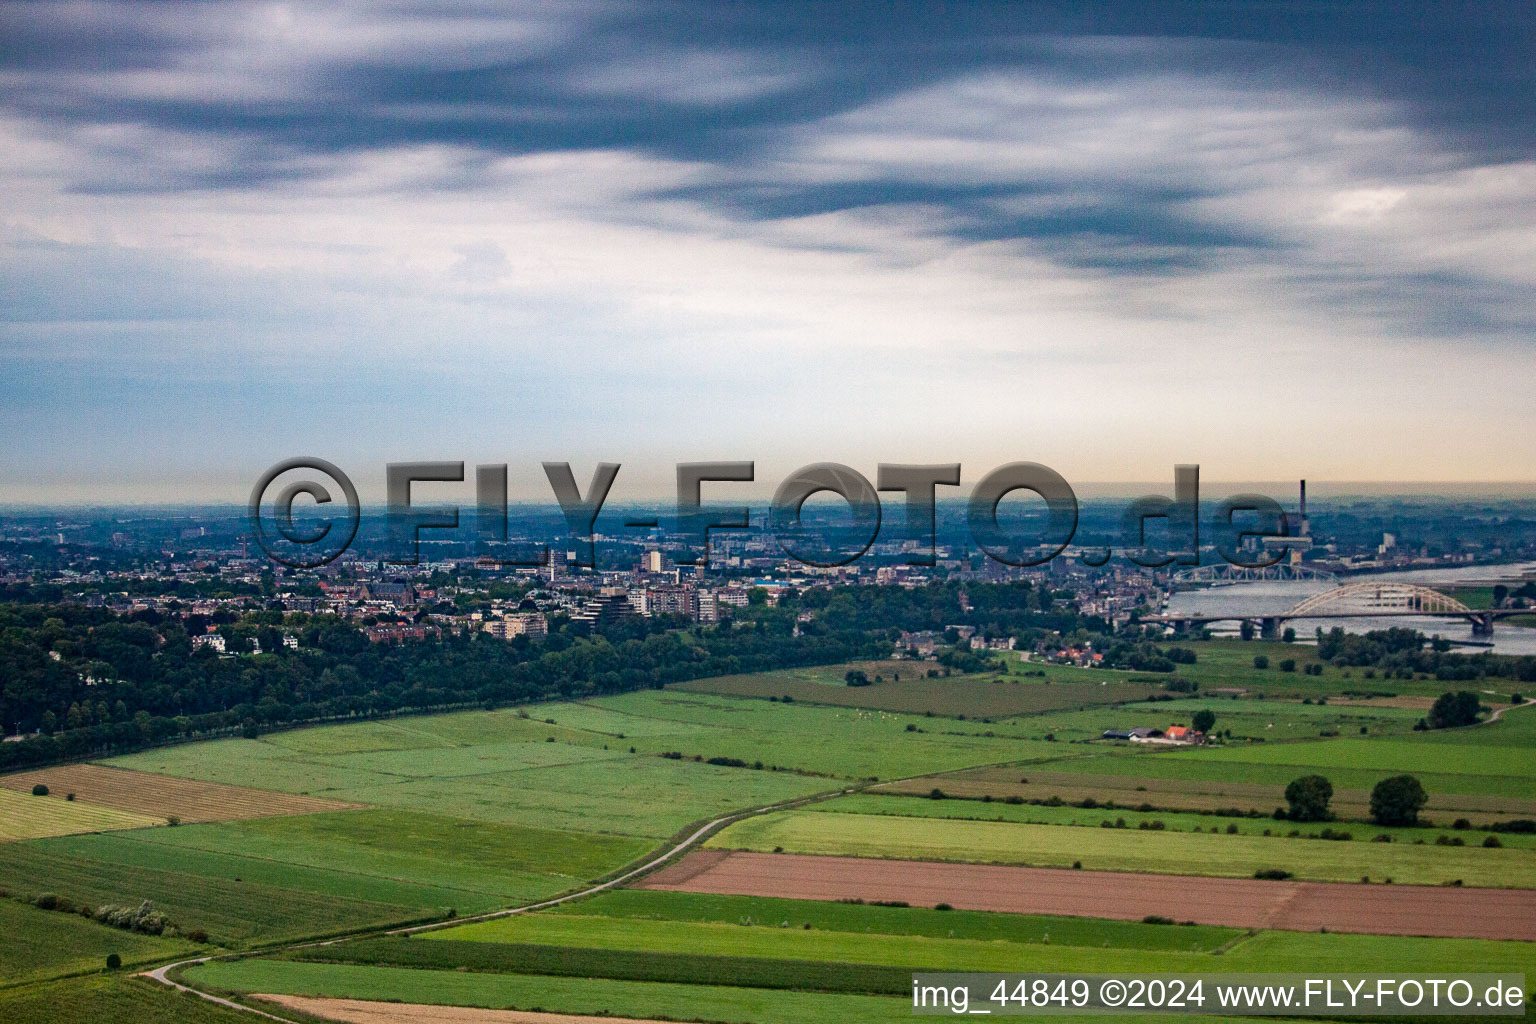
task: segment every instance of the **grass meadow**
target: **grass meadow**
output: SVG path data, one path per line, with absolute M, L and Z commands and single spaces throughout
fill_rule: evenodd
M 764 698 L 790 696 L 794 701 L 910 714 L 994 719 L 1062 710 L 1070 710 L 1142 699 L 1156 691 L 1152 684 L 1130 682 L 1121 674 L 1098 672 L 1067 678 L 1063 671 L 1050 672 L 1055 678 L 1023 677 L 1020 672 L 926 677 L 931 664 L 922 662 L 876 662 L 864 669 L 872 681 L 878 674 L 881 680 L 865 687 L 848 687 L 841 676 L 846 667 L 794 670 L 702 679 L 670 685 L 668 691 Z
M 102 969 L 109 954 L 117 953 L 127 966 L 160 961 L 201 948 L 188 941 L 131 933 L 89 920 L 78 914 L 41 910 L 12 899 L 0 899 L 0 935 L 4 936 L 4 957 L 0 959 L 0 986 L 13 985 L 35 979 Z
M 38 1024 L 102 1024 L 107 1021 L 125 1024 L 239 1024 L 251 1020 L 250 1014 L 220 1007 L 194 996 L 183 994 L 146 979 L 115 975 L 78 978 L 8 989 L 0 989 L 0 1020 Z

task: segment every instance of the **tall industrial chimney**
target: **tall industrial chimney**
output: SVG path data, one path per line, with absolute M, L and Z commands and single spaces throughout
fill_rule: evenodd
M 1300 532 L 1302 536 L 1309 536 L 1310 531 L 1307 517 L 1306 498 L 1306 479 L 1300 479 Z

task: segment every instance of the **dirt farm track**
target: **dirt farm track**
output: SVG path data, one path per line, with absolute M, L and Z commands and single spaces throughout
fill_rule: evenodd
M 903 900 L 920 907 L 946 903 L 961 909 L 1138 920 L 1152 914 L 1210 925 L 1306 931 L 1319 930 L 1376 934 L 1524 940 L 1536 940 L 1536 890 L 1519 890 L 1274 881 L 721 851 L 697 851 L 639 883 L 638 887 L 658 890 L 814 899 Z

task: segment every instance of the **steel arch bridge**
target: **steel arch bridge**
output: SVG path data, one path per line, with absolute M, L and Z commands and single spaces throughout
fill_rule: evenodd
M 1336 578 L 1333 573 L 1310 567 L 1278 563 L 1272 566 L 1254 567 L 1231 565 L 1208 565 L 1182 570 L 1171 576 L 1175 583 L 1196 583 L 1209 582 L 1216 583 L 1262 581 L 1294 581 L 1299 580 L 1332 581 Z
M 1265 636 L 1274 636 L 1285 621 L 1297 619 L 1330 619 L 1429 616 L 1463 618 L 1471 624 L 1473 635 L 1491 636 L 1496 619 L 1530 613 L 1530 609 L 1514 608 L 1474 609 L 1452 597 L 1430 588 L 1411 583 L 1362 581 L 1334 587 L 1305 599 L 1286 611 L 1279 612 L 1267 611 L 1197 614 L 1168 614 L 1144 617 L 1139 621 L 1183 628 L 1191 625 L 1222 621 L 1250 621 L 1259 624 Z
M 1433 589 L 1411 583 L 1362 581 L 1333 588 L 1303 600 L 1284 614 L 1285 618 L 1325 617 L 1336 615 L 1412 614 L 1469 617 L 1477 612 L 1460 601 Z

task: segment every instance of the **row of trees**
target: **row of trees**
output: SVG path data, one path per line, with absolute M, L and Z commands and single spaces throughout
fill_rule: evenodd
M 1410 826 L 1417 823 L 1419 813 L 1427 802 L 1427 794 L 1415 776 L 1404 774 L 1381 780 L 1372 790 L 1369 807 L 1372 820 L 1382 826 Z M 1334 792 L 1331 782 L 1322 775 L 1307 775 L 1294 780 L 1287 786 L 1284 796 L 1289 806 L 1284 815 L 1289 820 L 1300 822 L 1322 822 L 1335 820 L 1335 816 L 1329 806 Z
M 1536 681 L 1536 657 L 1510 657 L 1483 652 L 1472 654 L 1452 653 L 1448 643 L 1430 641 L 1417 631 L 1397 627 L 1360 634 L 1348 633 L 1339 626 L 1317 633 L 1317 653 L 1321 659 L 1339 667 L 1366 667 L 1405 679 L 1420 674 L 1447 681 L 1473 680 L 1489 677 L 1513 679 L 1525 682 Z

